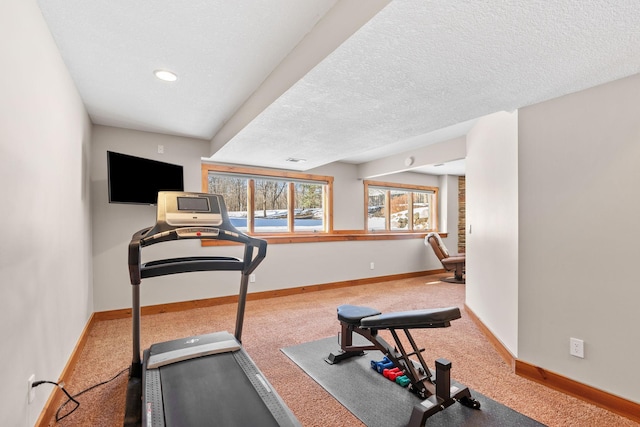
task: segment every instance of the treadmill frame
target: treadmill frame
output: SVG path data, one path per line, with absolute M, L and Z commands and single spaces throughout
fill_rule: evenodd
M 144 400 L 147 393 L 147 372 L 153 370 L 146 367 L 151 349 L 155 346 L 169 343 L 156 343 L 144 352 L 144 359 L 141 360 L 141 312 L 140 287 L 142 279 L 167 275 L 199 271 L 241 271 L 241 279 L 238 300 L 235 331 L 233 336 L 224 331 L 203 336 L 208 337 L 219 334 L 228 334 L 238 345 L 220 352 L 235 352 L 239 364 L 243 365 L 250 364 L 254 366 L 242 366 L 246 375 L 249 371 L 255 377 L 249 378 L 255 388 L 258 383 L 268 391 L 269 397 L 262 400 L 281 426 L 296 426 L 300 425 L 294 416 L 264 377 L 241 346 L 241 340 L 249 280 L 249 276 L 266 257 L 267 242 L 247 235 L 236 229 L 230 222 L 222 196 L 203 193 L 160 192 L 158 198 L 158 218 L 155 226 L 140 230 L 133 235 L 128 250 L 128 261 L 132 292 L 132 357 L 127 394 L 127 405 L 124 426 L 143 425 L 164 426 L 164 420 L 156 422 L 161 417 L 153 417 L 152 422 L 147 418 L 151 411 L 143 408 L 143 404 L 150 405 Z M 233 257 L 207 256 L 187 257 L 158 260 L 142 263 L 141 258 L 142 248 L 153 244 L 182 239 L 211 239 L 232 241 L 244 245 L 244 255 L 242 259 Z M 194 226 L 173 227 L 166 222 L 164 213 L 166 201 L 171 197 L 215 197 L 219 206 L 222 222 L 213 226 L 198 225 Z M 177 361 L 182 361 L 191 357 L 210 356 L 196 352 L 190 356 L 182 357 Z

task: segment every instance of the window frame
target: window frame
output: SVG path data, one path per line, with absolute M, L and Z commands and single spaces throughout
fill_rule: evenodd
M 248 178 L 247 193 L 247 234 L 262 237 L 275 237 L 284 236 L 288 238 L 295 236 L 326 234 L 333 234 L 333 184 L 334 178 L 331 176 L 319 175 L 297 172 L 254 168 L 238 166 L 221 165 L 203 162 L 201 166 L 202 176 L 202 191 L 208 194 L 208 178 L 210 173 L 216 173 Z M 288 223 L 286 232 L 276 232 L 272 233 L 256 231 L 254 218 L 255 204 L 255 180 L 250 177 L 258 179 L 274 179 L 287 182 L 288 202 Z M 296 182 L 309 182 L 323 186 L 323 231 L 295 231 L 294 222 L 294 214 L 295 200 L 294 195 Z
M 319 177 L 328 184 L 327 191 L 327 219 L 328 228 L 326 232 L 303 232 L 268 234 L 264 233 L 258 233 L 257 237 L 265 240 L 270 244 L 286 244 L 357 241 L 401 240 L 410 239 L 423 239 L 427 234 L 426 230 L 410 231 L 398 231 L 378 230 L 370 231 L 365 228 L 352 230 L 345 229 L 333 230 L 333 186 L 334 178 L 330 176 L 315 175 L 281 170 L 253 168 L 249 167 L 217 164 L 202 161 L 201 166 L 201 183 L 203 192 L 208 193 L 208 177 L 209 171 L 232 174 L 236 173 L 240 175 L 252 174 L 251 175 L 282 179 L 290 178 L 307 179 L 315 177 Z M 202 246 L 225 246 L 235 244 L 224 240 L 202 239 L 201 242 Z M 430 188 L 437 190 L 437 187 L 415 186 L 392 183 L 383 183 L 395 187 L 414 187 L 419 189 Z M 368 201 L 365 196 L 365 216 L 367 211 Z M 447 237 L 447 233 L 437 232 L 443 237 Z M 365 195 L 369 192 L 366 185 Z M 365 227 L 367 223 L 366 217 L 364 223 Z M 380 182 L 364 180 L 366 182 Z M 437 196 L 436 203 L 440 203 Z
M 363 180 L 364 188 L 364 222 L 365 230 L 371 233 L 389 232 L 392 233 L 419 233 L 438 232 L 439 224 L 438 208 L 439 206 L 439 188 L 437 187 L 387 182 L 368 180 Z M 391 229 L 391 217 L 390 194 L 392 190 L 398 190 L 408 192 L 412 195 L 408 199 L 409 204 L 408 211 L 408 223 L 409 227 L 405 230 Z M 433 206 L 430 206 L 430 215 L 432 219 L 432 225 L 430 229 L 418 230 L 414 230 L 414 219 L 413 215 L 414 211 L 414 192 L 429 193 L 433 193 Z M 368 212 L 369 204 L 369 188 L 372 187 L 385 190 L 385 205 L 384 209 L 385 221 L 385 229 L 373 229 L 369 227 L 369 216 Z

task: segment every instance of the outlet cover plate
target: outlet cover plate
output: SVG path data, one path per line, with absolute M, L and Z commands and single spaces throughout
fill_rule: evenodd
M 570 355 L 580 358 L 584 358 L 584 341 L 580 339 L 574 338 L 570 338 Z

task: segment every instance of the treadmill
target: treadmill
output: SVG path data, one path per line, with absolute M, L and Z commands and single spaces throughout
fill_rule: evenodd
M 132 289 L 132 317 L 133 355 L 127 391 L 125 426 L 261 426 L 300 426 L 300 424 L 242 347 L 241 338 L 249 276 L 266 256 L 267 241 L 244 235 L 231 224 L 222 196 L 204 193 L 182 192 L 160 192 L 158 196 L 156 225 L 134 233 L 129 246 L 128 262 Z M 197 271 L 239 271 L 241 275 L 235 334 L 219 332 L 153 344 L 140 359 L 140 285 L 142 279 Z M 184 257 L 141 262 L 142 247 L 184 239 L 207 239 L 224 240 L 244 245 L 244 258 L 212 256 Z

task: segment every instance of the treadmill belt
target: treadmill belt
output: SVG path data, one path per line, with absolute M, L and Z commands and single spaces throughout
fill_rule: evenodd
M 269 410 L 259 393 L 236 360 L 233 353 L 224 353 L 211 356 L 197 358 L 161 367 L 160 372 L 164 405 L 165 425 L 170 426 L 278 426 L 279 424 Z

